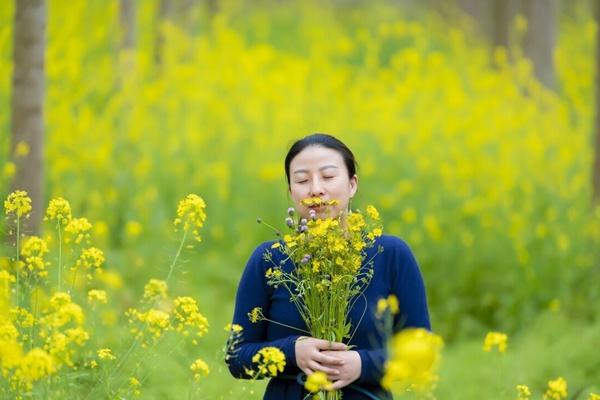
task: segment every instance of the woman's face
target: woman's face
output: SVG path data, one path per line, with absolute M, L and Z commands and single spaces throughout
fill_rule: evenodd
M 303 217 L 308 218 L 310 209 L 315 209 L 318 218 L 336 217 L 342 212 L 347 210 L 350 199 L 356 193 L 358 181 L 357 176 L 348 177 L 348 170 L 341 155 L 338 151 L 318 145 L 313 145 L 307 147 L 295 156 L 290 163 L 289 169 L 290 181 L 290 193 L 295 205 L 296 209 Z M 329 206 L 309 206 L 302 204 L 302 200 L 315 197 L 324 202 L 336 199 L 339 203 Z

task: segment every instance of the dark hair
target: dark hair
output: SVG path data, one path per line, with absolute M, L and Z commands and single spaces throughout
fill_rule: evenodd
M 322 146 L 337 151 L 342 157 L 347 168 L 349 177 L 352 178 L 356 173 L 357 163 L 352 152 L 343 142 L 331 135 L 320 133 L 314 133 L 296 141 L 291 147 L 288 152 L 285 159 L 285 169 L 288 185 L 290 185 L 290 180 L 289 169 L 291 161 L 302 151 L 309 146 Z

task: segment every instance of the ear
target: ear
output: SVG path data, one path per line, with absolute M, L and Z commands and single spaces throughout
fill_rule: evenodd
M 356 174 L 351 177 L 349 182 L 350 186 L 350 197 L 354 197 L 355 193 L 357 192 L 358 186 L 358 177 Z

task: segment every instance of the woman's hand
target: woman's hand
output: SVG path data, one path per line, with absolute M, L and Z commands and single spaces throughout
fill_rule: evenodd
M 324 351 L 320 354 L 338 359 L 340 359 L 344 362 L 339 367 L 335 367 L 339 374 L 331 375 L 333 374 L 328 374 L 329 379 L 333 382 L 332 390 L 340 389 L 350 384 L 359 378 L 361 374 L 362 362 L 359 353 L 355 351 Z M 325 363 L 325 366 L 329 368 L 333 366 Z
M 344 364 L 344 359 L 340 356 L 347 348 L 345 344 L 336 342 L 330 342 L 325 340 L 308 337 L 301 337 L 296 340 L 295 345 L 296 364 L 306 375 L 310 375 L 316 371 L 321 371 L 332 377 L 337 377 L 340 369 Z

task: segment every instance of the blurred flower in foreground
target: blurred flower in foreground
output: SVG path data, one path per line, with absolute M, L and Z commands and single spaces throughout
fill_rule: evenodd
M 438 379 L 437 372 L 441 358 L 441 350 L 443 346 L 443 341 L 441 337 L 422 328 L 407 328 L 392 336 L 390 347 L 390 357 L 385 366 L 385 374 L 380 384 L 386 388 L 400 393 L 410 389 L 420 392 L 427 392 L 433 390 Z
M 307 390 L 313 393 L 318 392 L 322 390 L 329 391 L 332 389 L 332 382 L 328 380 L 327 375 L 321 371 L 317 371 L 312 374 L 308 376 L 304 386 L 306 390 Z

